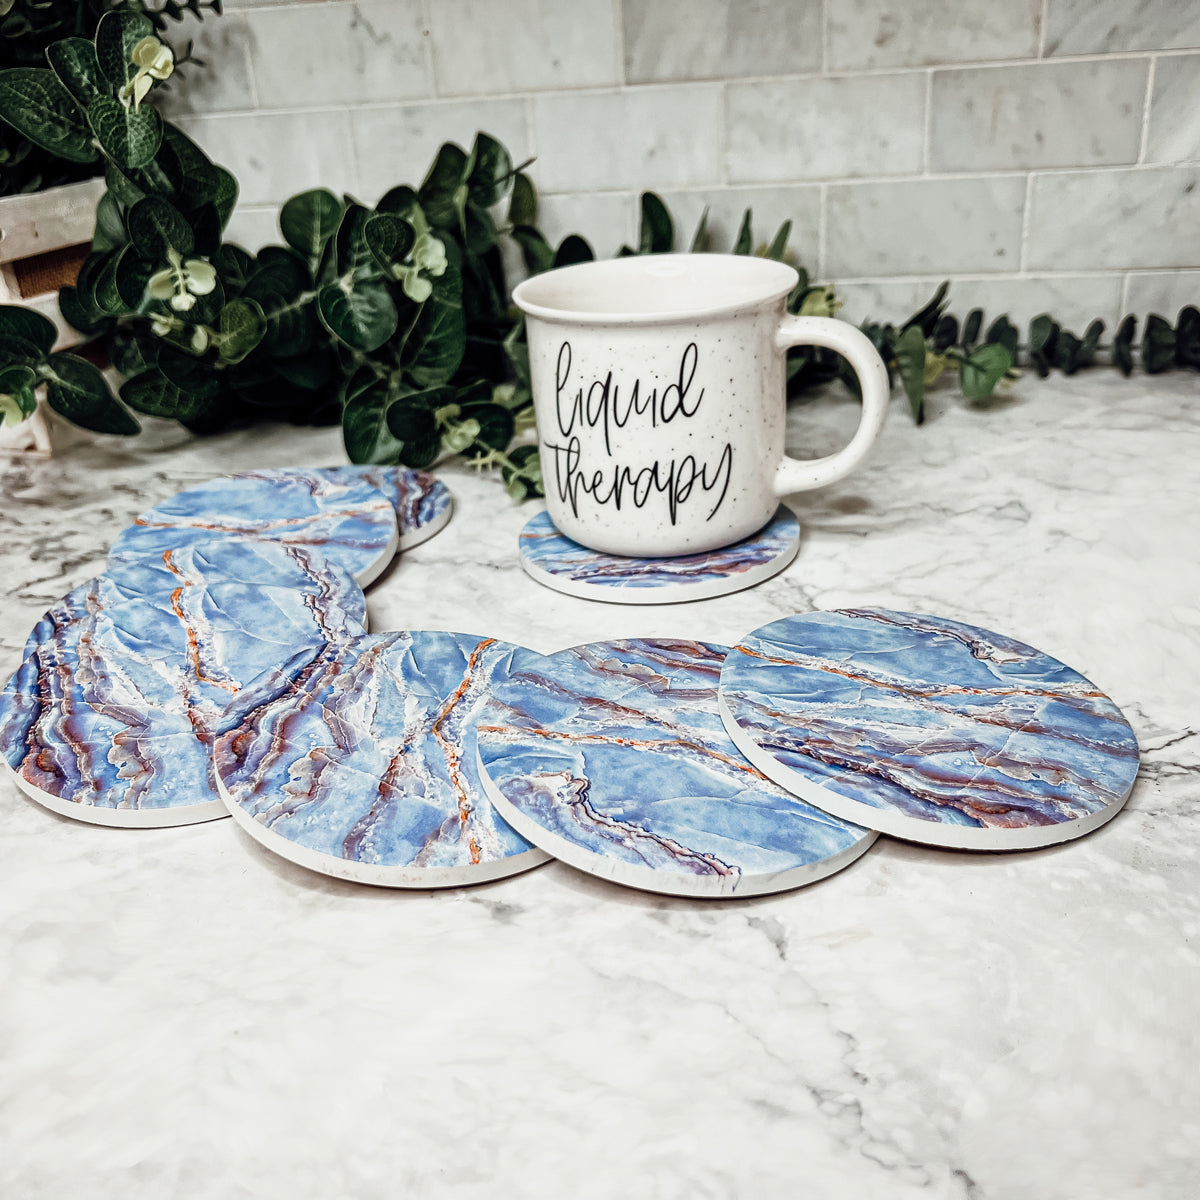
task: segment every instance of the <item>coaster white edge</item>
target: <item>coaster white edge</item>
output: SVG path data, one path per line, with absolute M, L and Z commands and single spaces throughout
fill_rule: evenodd
M 449 522 L 453 514 L 455 502 L 453 494 L 448 492 L 448 502 L 444 511 L 431 521 L 399 536 L 398 545 L 398 552 L 402 553 L 412 549 L 422 544 L 443 530 Z
M 199 824 L 225 818 L 230 814 L 220 798 L 196 804 L 171 808 L 133 809 L 118 809 L 86 805 L 64 800 L 40 789 L 28 781 L 4 761 L 4 769 L 24 794 L 43 807 L 62 816 L 93 825 L 117 828 L 168 828 Z
M 391 537 L 387 548 L 375 562 L 353 577 L 360 587 L 365 589 L 383 574 L 401 549 L 401 543 L 398 522 L 392 509 L 393 517 Z M 320 545 L 314 545 L 314 549 L 320 551 Z
M 550 589 L 579 598 L 606 603 L 645 606 L 703 600 L 736 593 L 754 586 L 783 572 L 794 560 L 799 552 L 801 540 L 797 538 L 796 544 L 774 559 L 736 575 L 703 583 L 616 587 L 604 587 L 555 575 L 527 561 L 524 556 L 518 555 L 522 567 L 531 578 Z
M 231 815 L 236 824 L 264 848 L 276 856 L 319 874 L 360 884 L 392 889 L 429 890 L 460 887 L 491 882 L 526 872 L 550 861 L 551 855 L 535 846 L 522 853 L 475 866 L 412 869 L 407 867 L 366 864 L 334 857 L 303 846 L 269 830 L 246 813 L 229 793 L 219 775 L 213 770 L 225 815 Z
M 740 752 L 760 771 L 781 786 L 833 816 L 907 842 L 949 849 L 988 851 L 1014 851 L 1040 849 L 1070 841 L 1103 826 L 1120 812 L 1132 791 L 1132 784 L 1121 799 L 1098 812 L 1053 825 L 1043 825 L 1007 830 L 919 820 L 853 800 L 804 776 L 759 747 L 741 728 L 731 712 L 724 695 L 718 691 L 719 710 L 726 730 Z
M 507 800 L 489 775 L 477 750 L 477 766 L 486 794 L 499 814 L 526 840 L 549 851 L 553 857 L 591 876 L 646 892 L 703 900 L 739 899 L 788 891 L 821 880 L 842 870 L 864 854 L 877 840 L 878 834 L 873 832 L 845 850 L 820 861 L 783 871 L 746 876 L 696 876 L 665 871 L 623 862 L 593 853 L 549 831 L 530 819 Z

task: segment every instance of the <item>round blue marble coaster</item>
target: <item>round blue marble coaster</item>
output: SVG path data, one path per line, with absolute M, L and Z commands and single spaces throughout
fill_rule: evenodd
M 765 774 L 833 814 L 897 837 L 939 846 L 987 850 L 1028 849 L 1062 842 L 1088 833 L 1115 816 L 1129 795 L 1138 769 L 1138 747 L 1131 727 L 1115 704 L 1084 676 L 1032 647 L 996 633 L 943 618 L 878 609 L 850 609 L 788 617 L 759 628 L 733 649 L 720 676 L 722 718 L 737 745 Z
M 337 481 L 364 481 L 381 492 L 391 503 L 396 512 L 399 531 L 399 551 L 405 551 L 421 544 L 443 529 L 452 516 L 453 498 L 448 488 L 432 472 L 400 467 L 352 464 L 320 469 L 313 472 Z
M 528 522 L 519 537 L 520 561 L 527 574 L 549 588 L 578 597 L 625 604 L 665 604 L 716 597 L 749 588 L 783 571 L 796 556 L 800 542 L 800 524 L 794 514 L 782 504 L 769 524 L 753 536 L 719 550 L 673 558 L 627 558 L 590 550 L 560 534 L 545 510 Z
M 385 569 L 399 545 L 395 510 L 384 495 L 365 482 L 328 480 L 317 473 L 291 470 L 265 470 L 241 477 L 217 479 L 182 492 L 141 514 L 115 541 L 108 557 L 111 563 L 150 556 L 194 544 L 228 540 L 253 543 L 271 542 L 306 546 L 318 550 L 347 570 L 364 587 Z
M 301 544 L 230 540 L 198 543 L 142 557 L 129 557 L 109 562 L 101 579 L 89 582 L 103 590 L 106 578 L 114 595 L 123 598 L 168 596 L 179 589 L 205 589 L 215 584 L 237 582 L 261 587 L 293 589 L 311 597 L 309 602 L 328 612 L 340 608 L 345 621 L 367 628 L 367 607 L 363 591 L 350 574 L 320 549 Z
M 509 823 L 531 841 L 576 868 L 638 889 L 674 895 L 717 898 L 757 895 L 789 889 L 823 878 L 850 864 L 867 850 L 877 835 L 826 814 L 772 782 L 742 757 L 725 732 L 718 712 L 716 689 L 726 647 L 685 640 L 629 640 L 588 644 L 543 657 L 529 652 L 514 657 L 510 678 L 497 684 L 478 721 L 477 746 L 489 797 Z
M 181 588 L 165 596 L 91 604 L 84 589 L 75 589 L 68 602 L 52 607 L 33 630 L 24 660 L 0 696 L 0 755 L 27 795 L 58 813 L 93 823 L 126 827 L 149 827 L 190 824 L 227 815 L 210 779 L 210 748 L 217 721 L 242 684 L 290 657 L 298 645 L 362 634 L 362 628 L 335 603 L 327 606 L 299 590 L 262 588 L 235 581 L 221 581 L 202 588 Z M 115 586 L 102 578 L 95 593 L 102 597 Z
M 479 883 L 523 872 L 549 859 L 500 819 L 482 791 L 475 754 L 474 723 L 493 678 L 505 675 L 517 647 L 493 639 L 456 633 L 394 632 L 354 638 L 338 645 L 300 650 L 282 669 L 252 684 L 228 706 L 214 750 L 215 774 L 224 800 L 238 823 L 267 849 L 306 868 L 357 882 L 397 888 L 437 888 Z

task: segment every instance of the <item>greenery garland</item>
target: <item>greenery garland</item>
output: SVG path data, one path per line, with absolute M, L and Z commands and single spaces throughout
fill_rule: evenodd
M 575 234 L 553 248 L 537 228 L 537 199 L 531 180 L 497 140 L 480 132 L 469 152 L 450 142 L 442 146 L 420 187 L 393 187 L 373 209 L 320 188 L 292 197 L 280 212 L 284 244 L 252 253 L 222 238 L 237 198 L 237 181 L 144 100 L 173 71 L 174 52 L 158 38 L 162 17 L 199 9 L 191 2 L 150 14 L 123 6 L 102 16 L 93 40 L 72 37 L 48 46 L 49 67 L 0 70 L 0 118 L 48 152 L 81 163 L 103 156 L 108 190 L 99 203 L 92 250 L 75 286 L 60 291 L 60 309 L 74 328 L 105 345 L 111 363 L 125 379 L 116 398 L 95 365 L 73 354 L 53 353 L 54 325 L 29 309 L 0 306 L 0 413 L 13 422 L 32 414 L 41 387 L 51 408 L 85 428 L 119 435 L 138 431 L 135 413 L 171 418 L 200 434 L 259 419 L 340 424 L 350 460 L 424 467 L 449 454 L 499 469 L 513 498 L 542 493 L 537 450 L 520 436 L 534 426 L 523 322 L 510 305 L 501 244 L 515 241 L 530 274 L 594 258 L 590 244 Z M 946 312 L 947 284 L 900 326 L 869 322 L 862 327 L 908 395 L 915 420 L 923 421 L 925 390 L 951 368 L 968 399 L 988 397 L 1021 359 L 1017 329 L 1001 316 L 983 334 L 983 313 L 976 309 L 962 322 Z M 1094 362 L 1102 349 L 1127 374 L 1132 368 L 1133 317 L 1125 318 L 1111 347 L 1100 347 L 1103 323 L 1094 321 L 1080 339 L 1045 315 L 1034 320 L 1024 358 L 1044 375 L 1052 366 L 1070 373 Z M 1188 306 L 1175 326 L 1152 314 L 1140 350 L 1145 370 L 1200 366 L 1200 312 Z M 831 351 L 798 347 L 787 354 L 789 396 L 836 378 L 858 387 L 844 361 Z M 621 254 L 660 254 L 675 249 L 675 225 L 659 196 L 644 193 L 637 248 L 622 247 Z M 841 305 L 832 287 L 813 283 L 796 263 L 801 280 L 786 302 L 790 313 L 833 315 Z M 789 221 L 757 248 L 748 209 L 731 251 L 788 260 Z M 712 249 L 705 213 L 688 246 L 695 253 Z

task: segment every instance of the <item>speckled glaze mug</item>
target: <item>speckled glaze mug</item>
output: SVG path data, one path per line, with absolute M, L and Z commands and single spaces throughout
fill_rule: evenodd
M 771 520 L 781 496 L 834 482 L 851 472 L 865 457 L 883 425 L 889 389 L 886 368 L 867 338 L 845 321 L 788 315 L 784 301 L 799 279 L 791 266 L 758 257 L 704 254 L 629 257 L 566 267 L 531 278 L 515 288 L 513 300 L 526 315 L 531 377 L 548 510 L 560 533 L 591 549 L 624 556 L 669 557 L 713 550 L 751 535 Z M 785 351 L 795 344 L 834 348 L 850 362 L 862 385 L 862 417 L 852 441 L 833 455 L 805 461 L 785 457 Z

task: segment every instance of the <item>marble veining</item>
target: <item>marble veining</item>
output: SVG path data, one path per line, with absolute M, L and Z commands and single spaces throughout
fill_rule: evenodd
M 230 539 L 246 542 L 276 542 L 314 547 L 346 569 L 363 585 L 375 578 L 389 563 L 398 541 L 395 511 L 386 497 L 364 481 L 338 481 L 323 477 L 319 472 L 267 468 L 236 478 L 219 478 L 181 492 L 142 513 L 116 539 L 108 557 L 113 562 L 175 550 L 191 544 Z
M 353 464 L 316 469 L 312 472 L 337 482 L 364 482 L 377 489 L 389 500 L 396 512 L 401 550 L 410 549 L 422 543 L 444 528 L 452 515 L 453 498 L 448 488 L 432 472 L 408 468 Z M 254 473 L 244 472 L 237 477 L 244 477 Z
M 0 752 L 27 792 L 57 809 L 100 823 L 137 824 L 141 813 L 151 825 L 218 816 L 208 778 L 209 751 L 218 717 L 244 683 L 289 657 L 298 646 L 362 634 L 362 626 L 331 596 L 222 579 L 145 598 L 121 598 L 115 583 L 103 576 L 77 588 L 48 610 L 29 637 L 23 662 L 0 697 Z
M 735 647 L 721 674 L 721 697 L 734 735 L 773 777 L 791 786 L 816 785 L 809 798 L 885 832 L 948 844 L 1028 847 L 1062 840 L 1092 827 L 1124 803 L 1138 770 L 1138 745 L 1127 720 L 1114 703 L 1086 678 L 1057 660 L 1017 640 L 953 620 L 881 609 L 847 609 L 783 618 L 752 633 Z
M 668 590 L 669 599 L 704 598 L 736 591 L 759 582 L 786 568 L 799 547 L 800 523 L 790 509 L 781 505 L 766 527 L 750 537 L 720 550 L 671 558 L 631 558 L 593 551 L 559 533 L 546 510 L 533 517 L 521 532 L 519 544 L 522 566 L 532 577 L 550 587 L 572 594 L 625 602 L 654 603 L 653 590 Z
M 874 835 L 822 812 L 770 781 L 744 758 L 724 732 L 715 690 L 727 647 L 686 640 L 642 639 L 588 644 L 543 657 L 528 652 L 515 658 L 511 677 L 497 685 L 479 720 L 479 755 L 501 811 L 535 842 L 580 868 L 636 886 L 678 894 L 712 896 L 750 895 L 793 887 L 833 873 L 868 849 Z
M 499 818 L 484 795 L 475 758 L 474 722 L 493 678 L 504 676 L 517 648 L 492 638 L 438 632 L 393 632 L 305 649 L 249 686 L 228 707 L 213 754 L 217 777 L 230 810 L 256 838 L 278 854 L 325 873 L 388 886 L 436 887 L 484 881 L 527 869 L 547 859 Z

